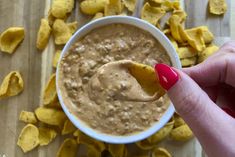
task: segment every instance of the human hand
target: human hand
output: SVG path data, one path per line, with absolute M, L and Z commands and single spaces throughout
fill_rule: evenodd
M 220 48 L 218 52 L 209 57 L 206 61 L 193 67 L 183 69 L 183 71 L 161 64 L 157 64 L 155 68 L 159 78 L 160 84 L 166 89 L 169 96 L 177 111 L 190 127 L 206 152 L 209 157 L 235 157 L 235 119 L 233 118 L 235 109 L 235 42 L 228 42 Z M 214 102 L 219 94 L 225 97 L 222 102 L 223 107 L 229 114 L 225 112 L 218 106 Z

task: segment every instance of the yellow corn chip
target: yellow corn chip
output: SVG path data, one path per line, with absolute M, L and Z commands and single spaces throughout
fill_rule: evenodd
M 76 128 L 70 120 L 66 120 L 63 127 L 62 134 L 63 135 L 71 133 L 75 131 L 76 131 L 77 128 Z
M 165 10 L 162 10 L 164 9 L 158 7 L 154 7 L 150 6 L 150 5 L 147 1 L 143 7 L 141 11 L 141 19 L 145 20 L 154 25 L 157 25 L 158 21 L 165 15 Z
M 34 124 L 38 122 L 37 121 L 35 114 L 32 112 L 25 111 L 21 111 L 19 118 L 19 120 L 25 122 L 26 123 L 30 123 Z
M 138 1 L 134 0 L 123 0 L 124 5 L 129 11 L 134 12 L 136 6 L 136 2 Z
M 66 14 L 71 12 L 74 6 L 74 0 L 53 0 L 51 10 L 52 15 L 57 18 L 61 18 L 62 19 L 66 17 Z
M 201 26 L 196 28 L 200 29 L 198 30 L 201 31 L 203 39 L 206 45 L 207 44 L 208 44 L 212 42 L 214 38 L 214 34 L 213 36 L 212 31 L 211 33 L 207 26 Z
M 113 15 L 117 15 L 121 14 L 121 13 L 123 9 L 123 5 L 121 0 L 109 0 L 109 3 L 105 5 L 104 11 L 104 15 L 107 16 Z
M 172 155 L 164 148 L 159 147 L 155 148 L 152 152 L 152 157 L 172 157 Z
M 135 143 L 140 149 L 145 150 L 149 150 L 155 147 L 157 145 L 152 143 L 151 143 L 146 139 L 139 141 Z
M 53 61 L 53 67 L 56 68 L 57 68 L 57 65 L 61 54 L 61 50 L 57 50 L 54 56 Z
M 178 45 L 176 41 L 169 35 L 167 35 L 168 39 L 170 40 L 174 47 L 177 52 L 178 50 Z
M 180 10 L 180 2 L 177 0 L 173 1 L 169 0 L 164 0 L 163 2 L 162 0 L 161 7 L 161 8 L 165 10 L 166 12 L 174 10 Z M 153 0 L 155 2 L 160 0 Z
M 146 139 L 150 142 L 149 143 L 155 144 L 161 141 L 167 137 L 169 135 L 173 128 L 174 124 L 174 120 L 173 119 L 169 122 L 162 128 L 157 132 L 148 138 Z
M 100 153 L 103 153 L 97 150 L 93 147 L 88 147 L 87 150 L 87 157 L 100 157 L 103 155 Z
M 180 18 L 179 21 L 181 23 L 185 21 L 187 16 L 186 12 L 183 10 L 174 10 L 172 14 L 175 15 L 176 15 Z
M 174 127 L 176 128 L 180 126 L 185 124 L 185 122 L 176 112 L 174 115 L 174 119 L 175 123 L 174 121 Z
M 112 157 L 126 157 L 127 155 L 127 149 L 125 145 L 123 144 L 108 144 L 108 150 Z
M 80 5 L 81 10 L 84 14 L 93 15 L 99 12 L 103 12 L 104 10 L 105 5 L 108 3 L 108 0 L 85 0 L 81 2 Z
M 206 47 L 206 49 L 198 54 L 198 63 L 200 63 L 207 59 L 207 58 L 217 51 L 218 51 L 219 47 L 215 45 L 211 45 L 211 46 Z
M 43 104 L 46 106 L 51 104 L 56 102 L 55 101 L 57 100 L 56 83 L 56 77 L 55 73 L 51 75 L 48 82 L 47 83 L 46 88 L 44 89 L 43 100 Z
M 195 65 L 197 61 L 197 57 L 191 57 L 189 58 L 185 58 L 180 60 L 183 67 L 187 67 L 190 66 Z
M 163 32 L 165 34 L 170 34 L 170 32 L 171 34 L 170 29 L 166 28 L 168 29 L 164 29 Z
M 25 33 L 24 32 L 24 28 L 22 27 L 11 27 L 5 30 L 5 31 L 1 33 L 0 38 L 0 50 L 2 51 L 10 54 L 13 53 L 17 46 L 21 43 L 24 38 Z
M 168 0 L 152 0 L 153 2 L 157 4 L 161 4 L 166 1 Z
M 55 42 L 57 45 L 61 45 L 66 44 L 66 43 L 70 38 L 72 36 L 71 29 L 64 21 L 60 19 L 56 19 L 54 22 L 52 29 L 53 29 L 53 34 Z
M 172 118 L 166 125 L 153 135 L 149 137 L 148 138 L 138 142 L 136 142 L 136 145 L 140 148 L 144 150 L 149 150 L 155 147 L 157 144 L 159 142 L 166 138 L 170 133 L 172 131 L 174 123 L 174 121 Z
M 56 135 L 57 135 L 56 131 L 50 128 L 42 127 L 37 128 L 39 129 L 39 142 L 40 146 L 44 146 L 49 144 L 54 138 L 55 140 Z
M 19 136 L 17 144 L 23 151 L 25 153 L 33 149 L 38 146 L 39 142 L 39 131 L 37 127 L 31 124 L 27 124 L 22 130 Z
M 77 155 L 78 147 L 78 143 L 77 145 L 76 140 L 70 138 L 66 138 L 68 139 L 65 139 L 63 143 L 61 145 L 57 153 L 57 157 L 76 157 Z
M 146 92 L 150 95 L 152 95 L 157 94 L 158 98 L 159 98 L 165 94 L 165 91 L 158 82 L 159 82 L 157 78 L 154 70 L 151 66 L 146 66 L 148 65 L 141 64 L 134 62 L 128 67 L 128 69 L 131 75 L 135 77 L 135 78 Z
M 180 126 L 176 128 L 175 128 L 171 131 L 170 136 L 173 140 L 180 141 L 186 141 L 192 138 L 193 136 L 193 134 L 191 130 L 187 124 L 185 124 Z
M 105 150 L 105 146 L 103 142 L 99 141 L 96 140 L 88 136 L 81 132 L 79 132 L 77 138 L 78 145 L 79 144 L 83 144 L 87 146 L 88 147 L 92 147 L 98 151 L 101 152 L 104 150 Z
M 68 28 L 69 27 L 71 34 L 74 34 L 76 32 L 78 23 L 76 22 L 78 21 L 73 21 L 75 22 L 67 23 Z
M 189 44 L 190 45 L 198 51 L 203 51 L 205 48 L 205 43 L 203 38 L 202 31 L 199 30 L 201 29 L 188 29 L 186 30 L 185 31 L 187 40 Z
M 174 39 L 175 40 L 180 43 L 186 42 L 185 41 L 185 40 L 183 36 L 182 35 L 181 30 L 183 30 L 183 28 L 181 22 L 181 18 L 177 15 L 172 15 L 169 19 L 169 23 L 171 34 Z
M 221 15 L 225 13 L 227 11 L 227 7 L 226 0 L 209 0 L 209 9 L 210 13 L 217 15 Z
M 67 118 L 63 111 L 51 108 L 40 107 L 36 109 L 35 112 L 36 115 L 38 120 L 44 123 L 51 125 L 60 126 L 58 127 L 63 127 L 64 123 L 65 122 Z
M 42 50 L 47 46 L 49 39 L 51 31 L 51 29 L 49 25 L 49 22 L 45 19 L 41 19 L 41 22 L 39 30 L 37 34 L 37 40 L 36 44 L 38 49 Z
M 78 130 L 74 131 L 73 136 L 78 137 L 81 132 L 81 131 L 77 129 Z
M 195 49 L 189 46 L 185 47 L 182 47 L 178 48 L 178 55 L 180 59 L 188 58 L 197 56 L 198 53 L 197 52 Z
M 23 91 L 24 83 L 22 78 L 19 72 L 17 71 L 13 71 L 9 73 L 4 79 L 0 87 L 0 99 L 13 96 L 17 95 Z
M 52 27 L 54 22 L 56 18 L 52 15 L 51 10 L 52 9 L 49 9 L 47 19 L 50 27 L 51 26 Z
M 93 20 L 95 20 L 103 17 L 105 15 L 101 12 L 97 12 L 99 13 L 96 13 L 92 19 Z

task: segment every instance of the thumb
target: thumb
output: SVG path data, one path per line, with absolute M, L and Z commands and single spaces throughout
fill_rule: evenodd
M 230 125 L 234 122 L 233 118 L 228 115 L 218 107 L 198 85 L 187 75 L 181 71 L 170 67 L 164 64 L 155 64 L 155 70 L 159 79 L 161 86 L 167 90 L 167 93 L 177 111 L 182 117 L 190 127 L 201 143 L 207 151 L 209 156 L 212 152 L 213 154 L 217 151 L 210 151 L 226 145 L 226 140 L 230 140 L 225 138 L 221 139 L 221 133 L 229 135 L 234 139 L 233 134 L 231 134 L 231 129 L 235 129 L 235 125 Z

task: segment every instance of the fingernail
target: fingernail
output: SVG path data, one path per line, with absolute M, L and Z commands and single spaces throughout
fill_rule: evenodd
M 228 114 L 234 118 L 235 118 L 235 112 L 232 110 L 228 108 L 222 107 L 221 109 L 223 110 Z
M 159 79 L 159 82 L 164 89 L 168 90 L 178 81 L 179 77 L 177 73 L 169 66 L 165 64 L 156 64 L 155 67 L 155 71 Z

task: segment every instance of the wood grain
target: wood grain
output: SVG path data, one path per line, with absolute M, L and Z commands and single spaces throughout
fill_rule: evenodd
M 19 46 L 14 54 L 10 55 L 0 52 L 0 80 L 2 80 L 6 74 L 13 70 L 17 70 L 22 73 L 25 84 L 24 92 L 18 96 L 3 100 L 0 100 L 0 157 L 1 157 L 5 154 L 8 157 L 47 157 L 55 156 L 58 148 L 63 138 L 63 137 L 58 138 L 48 146 L 36 149 L 24 155 L 21 150 L 15 145 L 20 131 L 25 124 L 18 121 L 18 117 L 21 110 L 25 110 L 32 111 L 41 104 L 40 101 L 40 97 L 46 82 L 53 71 L 52 64 L 52 60 L 55 49 L 53 42 L 53 38 L 51 38 L 48 47 L 42 52 L 38 51 L 35 44 L 37 31 L 40 23 L 40 19 L 47 16 L 47 13 L 51 3 L 50 0 L 0 0 L 0 32 L 11 26 L 22 26 L 25 28 L 26 32 L 25 38 L 21 45 Z M 188 15 L 186 26 L 188 28 L 200 25 L 208 25 L 209 27 L 217 37 L 219 43 L 230 38 L 231 34 L 235 35 L 234 31 L 230 31 L 234 28 L 234 12 L 235 8 L 233 8 L 233 14 L 229 14 L 231 13 L 230 8 L 224 17 L 213 17 L 207 13 L 207 1 L 203 0 L 185 0 L 185 8 Z M 183 146 L 179 144 L 171 144 L 171 150 L 175 157 L 201 157 L 200 146 L 196 140 L 185 144 Z M 79 13 L 78 1 L 76 1 L 75 9 L 68 20 L 71 21 L 77 19 L 80 27 L 90 20 L 91 17 L 87 16 L 82 16 Z M 230 24 L 230 19 L 233 19 L 233 28 Z M 187 152 L 182 155 L 183 151 Z M 230 0 L 227 1 L 230 5 Z M 140 7 L 137 8 L 140 12 Z M 166 145 L 164 142 L 162 145 Z

